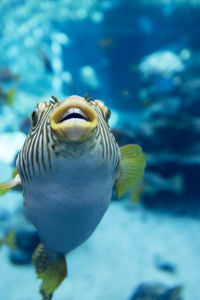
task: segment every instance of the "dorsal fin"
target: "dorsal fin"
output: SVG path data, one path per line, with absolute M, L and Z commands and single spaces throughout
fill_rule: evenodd
M 51 96 L 53 100 L 48 101 L 52 104 L 56 104 L 60 102 L 59 101 L 55 96 Z

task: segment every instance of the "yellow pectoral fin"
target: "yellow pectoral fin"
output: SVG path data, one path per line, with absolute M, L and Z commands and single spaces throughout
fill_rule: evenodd
M 18 173 L 16 166 L 13 170 L 12 175 L 12 180 Z
M 10 190 L 18 185 L 22 184 L 21 183 L 21 179 L 19 174 L 17 173 L 13 179 L 9 181 L 2 183 L 0 183 L 0 196 L 2 196 Z
M 137 145 L 125 145 L 127 146 L 120 147 L 121 156 L 120 167 L 120 172 L 119 177 L 116 181 L 115 184 L 117 196 L 119 198 L 130 188 L 134 186 L 141 179 L 143 175 L 145 166 L 146 166 L 145 160 L 145 156 L 142 151 L 141 147 Z
M 130 194 L 131 204 L 134 205 L 138 203 L 139 202 L 144 191 L 144 183 L 142 180 L 138 182 L 130 191 L 131 191 Z

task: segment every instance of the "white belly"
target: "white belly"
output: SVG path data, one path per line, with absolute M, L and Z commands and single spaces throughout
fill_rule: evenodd
M 88 173 L 88 168 L 84 172 L 81 167 L 81 175 L 78 176 L 79 172 L 71 169 L 68 169 L 71 176 L 67 175 L 65 180 L 62 174 L 57 173 L 57 175 L 52 177 L 46 178 L 42 182 L 38 181 L 33 183 L 25 194 L 25 207 L 28 217 L 38 231 L 42 241 L 49 249 L 59 253 L 67 253 L 84 242 L 93 232 L 103 216 L 109 204 L 111 198 L 114 179 L 108 172 L 104 174 L 93 166 L 93 171 Z

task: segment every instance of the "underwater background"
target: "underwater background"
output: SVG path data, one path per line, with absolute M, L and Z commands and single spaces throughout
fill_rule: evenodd
M 54 299 L 88 300 L 200 300 L 199 272 L 200 268 L 200 196 L 199 185 L 200 163 L 200 0 L 72 0 L 1 0 L 0 6 L 0 182 L 7 180 L 12 176 L 17 154 L 21 147 L 30 128 L 30 115 L 39 101 L 49 101 L 52 95 L 62 100 L 71 94 L 86 95 L 102 100 L 111 110 L 110 126 L 120 146 L 130 143 L 135 143 L 141 145 L 146 156 L 147 164 L 143 180 L 118 201 L 114 192 L 110 206 L 98 228 L 90 239 L 68 256 L 69 276 L 55 293 Z M 22 195 L 20 191 L 12 191 L 0 199 L 0 298 L 7 300 L 39 300 L 39 283 L 31 263 L 31 255 L 39 240 L 37 233 L 24 215 Z

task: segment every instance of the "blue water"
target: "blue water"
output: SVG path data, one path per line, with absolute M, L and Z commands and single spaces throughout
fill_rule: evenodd
M 52 95 L 61 100 L 73 94 L 92 97 L 103 101 L 111 110 L 110 125 L 120 146 L 130 143 L 135 143 L 141 145 L 146 155 L 147 163 L 144 178 L 138 190 L 138 198 L 131 192 L 126 194 L 121 200 L 116 201 L 115 193 L 109 210 L 93 237 L 69 256 L 69 278 L 56 292 L 55 299 L 110 300 L 138 300 L 134 294 L 140 284 L 161 284 L 167 289 L 179 285 L 185 287 L 179 297 L 173 298 L 169 295 L 165 300 L 200 300 L 199 277 L 199 251 L 200 247 L 199 232 L 200 221 L 199 182 L 200 160 L 199 152 L 200 120 L 200 20 L 200 1 L 128 0 L 40 0 L 2 0 L 0 4 L 1 25 L 0 30 L 0 181 L 8 180 L 15 165 L 16 157 L 30 128 L 29 116 L 39 101 L 49 101 Z M 22 198 L 20 191 L 15 191 L 3 196 L 0 206 L 0 231 L 2 238 L 9 229 L 18 234 L 27 230 L 17 250 L 4 245 L 0 250 L 0 278 L 0 294 L 5 300 L 40 299 L 38 291 L 39 283 L 35 278 L 35 274 L 30 262 L 35 240 L 31 239 L 34 230 L 24 216 Z M 12 99 L 14 103 L 9 103 L 10 91 L 14 91 Z M 153 300 L 160 299 L 158 295 L 156 290 Z M 27 287 L 23 284 L 27 278 Z

